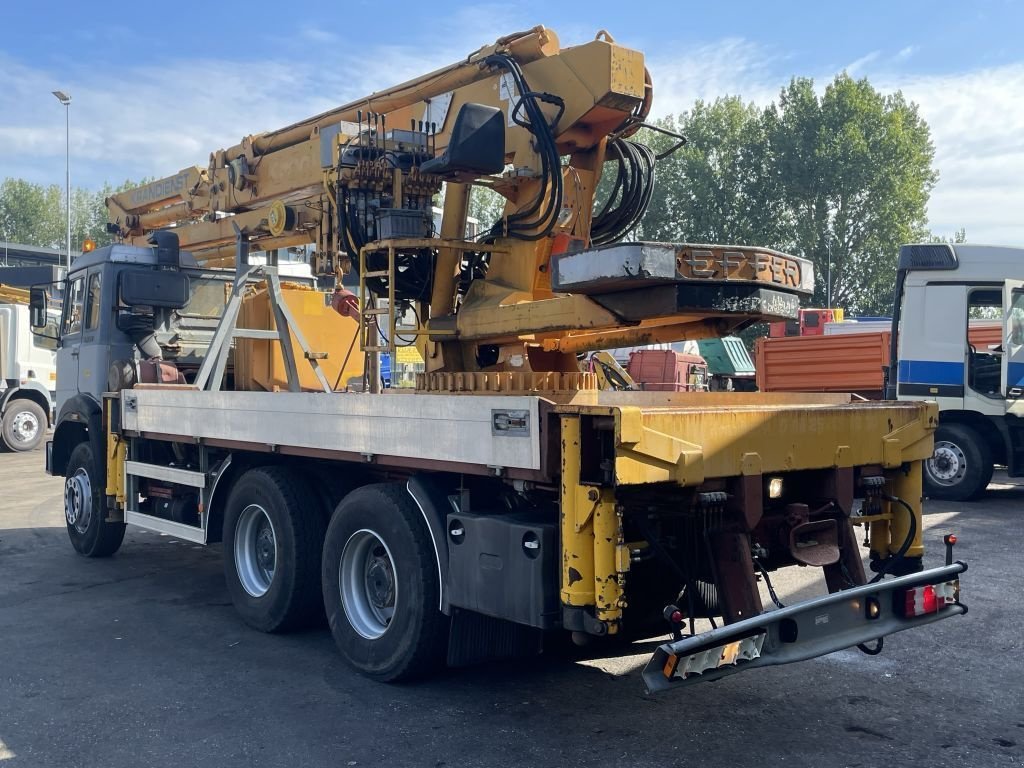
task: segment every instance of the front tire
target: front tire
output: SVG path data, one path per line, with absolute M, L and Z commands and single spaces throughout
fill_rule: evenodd
M 72 544 L 79 553 L 88 557 L 107 557 L 113 554 L 120 548 L 125 532 L 125 522 L 114 522 L 106 520 L 105 487 L 105 477 L 96 461 L 92 447 L 88 441 L 77 445 L 70 455 L 66 471 L 64 501 L 67 531 Z
M 8 411 L 4 414 L 0 428 L 0 436 L 4 445 L 12 451 L 19 452 L 31 451 L 38 447 L 42 442 L 46 434 L 47 418 L 43 408 L 33 401 L 20 398 L 8 403 Z
M 402 484 L 373 484 L 355 490 L 340 502 L 328 528 L 322 564 L 322 588 L 330 629 L 343 658 L 357 670 L 373 678 L 389 682 L 424 676 L 444 665 L 450 621 L 439 608 L 441 591 L 436 554 L 424 519 Z
M 924 462 L 924 491 L 929 498 L 956 501 L 965 501 L 977 498 L 984 492 L 992 478 L 994 467 L 990 448 L 978 432 L 965 424 L 947 424 L 938 426 L 935 435 L 935 450 L 932 457 Z
M 262 632 L 282 632 L 313 624 L 322 614 L 320 583 L 320 560 L 325 524 L 319 508 L 302 500 L 310 495 L 302 493 L 299 476 L 283 467 L 263 467 L 248 471 L 237 481 L 227 501 L 222 538 L 226 584 L 235 608 L 248 625 Z

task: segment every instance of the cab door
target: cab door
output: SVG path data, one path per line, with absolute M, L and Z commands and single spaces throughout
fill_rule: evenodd
M 1003 351 L 1001 365 L 1002 390 L 1006 400 L 1007 412 L 1017 416 L 1024 416 L 1024 281 L 1007 280 L 1004 285 L 1003 305 L 1004 309 L 1003 324 Z
M 60 339 L 57 354 L 56 407 L 59 414 L 64 403 L 79 392 L 79 358 L 81 351 L 82 334 L 84 315 L 85 277 L 83 272 L 67 281 L 63 300 Z

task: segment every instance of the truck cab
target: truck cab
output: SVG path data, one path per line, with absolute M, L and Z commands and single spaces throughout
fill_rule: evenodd
M 42 290 L 32 290 L 33 327 L 37 335 L 55 338 L 57 376 L 54 437 L 47 445 L 47 469 L 54 474 L 64 475 L 69 457 L 80 442 L 92 443 L 93 456 L 102 456 L 101 447 L 103 393 L 133 386 L 137 382 L 186 383 L 198 370 L 223 308 L 230 274 L 223 270 L 201 269 L 189 253 L 178 250 L 175 237 L 164 247 L 149 248 L 117 244 L 81 254 L 74 262 L 66 278 L 58 328 L 41 328 L 42 311 L 52 311 Z
M 926 462 L 924 480 L 927 495 L 960 501 L 978 496 L 990 482 L 994 465 L 1005 465 L 1010 476 L 1024 476 L 1024 334 L 1024 248 L 958 244 L 905 245 L 900 252 L 892 326 L 890 359 L 897 362 L 888 369 L 886 396 L 903 400 L 934 399 L 941 410 L 933 458 Z

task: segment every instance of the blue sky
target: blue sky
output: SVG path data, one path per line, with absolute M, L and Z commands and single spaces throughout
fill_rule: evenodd
M 63 2 L 7 2 L 0 12 L 0 177 L 18 176 L 45 183 L 63 183 L 64 113 L 49 91 L 59 88 L 72 94 L 72 182 L 90 187 L 134 177 L 168 175 L 188 165 L 205 165 L 210 151 L 236 142 L 243 135 L 277 127 L 455 60 L 503 34 L 541 23 L 558 31 L 564 45 L 582 41 L 604 27 L 620 42 L 645 52 L 655 81 L 655 115 L 683 110 L 695 100 L 733 93 L 766 104 L 793 75 L 811 76 L 823 84 L 844 69 L 886 90 L 902 89 L 931 124 L 941 179 L 928 210 L 933 230 L 947 235 L 963 225 L 971 240 L 1024 244 L 1020 180 L 1024 175 L 1024 60 L 1019 41 L 1024 5 L 1012 2 L 802 2 L 638 3 L 572 2 L 454 3 L 361 2 L 304 4 L 215 2 L 187 5 L 110 1 L 99 3 Z

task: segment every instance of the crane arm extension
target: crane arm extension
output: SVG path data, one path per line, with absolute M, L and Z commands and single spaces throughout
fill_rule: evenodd
M 11 286 L 0 284 L 0 303 L 22 304 L 29 305 L 30 295 L 28 290 Z
M 530 30 L 507 35 L 469 55 L 465 59 L 398 85 L 379 91 L 318 115 L 277 130 L 251 137 L 251 142 L 237 145 L 223 151 L 224 158 L 229 161 L 237 159 L 250 149 L 261 155 L 306 141 L 316 131 L 342 121 L 356 121 L 358 111 L 387 114 L 473 83 L 492 74 L 483 63 L 490 55 L 500 51 L 509 53 L 522 64 L 558 54 L 560 41 L 554 31 L 538 26 Z

